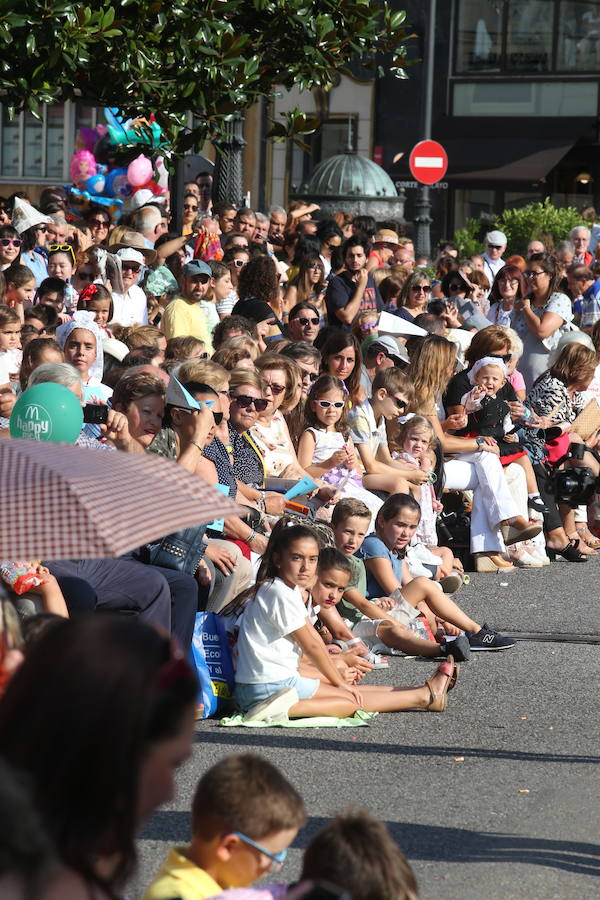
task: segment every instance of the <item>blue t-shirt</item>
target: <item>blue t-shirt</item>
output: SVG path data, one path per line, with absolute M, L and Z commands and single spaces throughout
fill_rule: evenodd
M 400 585 L 402 584 L 402 578 L 403 560 L 389 550 L 383 541 L 374 533 L 366 537 L 361 547 L 357 552 L 357 556 L 364 560 L 375 558 L 381 558 L 389 560 L 395 575 Z M 389 592 L 385 590 L 376 580 L 367 567 L 367 598 L 370 599 L 384 596 L 388 596 Z

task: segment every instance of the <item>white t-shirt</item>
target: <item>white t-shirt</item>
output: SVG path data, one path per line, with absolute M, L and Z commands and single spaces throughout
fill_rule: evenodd
M 113 316 L 111 321 L 120 324 L 125 327 L 135 324 L 148 325 L 147 303 L 146 296 L 143 290 L 138 285 L 132 285 L 126 293 L 122 294 L 113 292 L 112 296 L 113 304 Z
M 243 613 L 236 649 L 238 657 L 236 672 L 236 681 L 245 684 L 255 684 L 277 682 L 296 676 L 302 652 L 300 646 L 289 635 L 306 624 L 308 615 L 299 587 L 289 588 L 279 577 L 259 587 L 254 599 L 249 601 Z

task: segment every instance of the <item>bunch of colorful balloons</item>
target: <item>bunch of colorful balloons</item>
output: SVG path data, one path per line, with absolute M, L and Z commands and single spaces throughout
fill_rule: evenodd
M 161 130 L 157 122 L 144 119 L 123 121 L 115 109 L 105 109 L 105 115 L 109 125 L 98 125 L 96 129 L 82 128 L 78 134 L 77 149 L 70 161 L 71 186 L 66 186 L 78 211 L 92 203 L 105 207 L 110 214 L 113 224 L 119 221 L 124 203 L 139 190 L 149 190 L 153 195 L 160 197 L 167 193 L 167 174 L 161 157 L 156 157 L 154 162 L 142 152 L 132 159 L 127 166 L 111 164 L 111 148 L 121 156 L 124 148 L 133 148 L 135 144 L 149 145 L 153 149 L 163 146 L 160 142 Z M 107 164 L 97 161 L 98 156 L 107 159 Z

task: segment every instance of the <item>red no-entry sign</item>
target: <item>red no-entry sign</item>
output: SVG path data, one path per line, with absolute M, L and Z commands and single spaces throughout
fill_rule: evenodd
M 409 160 L 410 171 L 415 179 L 424 184 L 431 185 L 441 180 L 447 171 L 448 161 L 447 154 L 441 144 L 432 140 L 426 140 L 418 143 L 411 152 Z

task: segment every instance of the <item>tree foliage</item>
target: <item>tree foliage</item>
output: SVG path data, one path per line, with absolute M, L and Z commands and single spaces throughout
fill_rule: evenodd
M 526 257 L 527 245 L 531 239 L 538 239 L 547 244 L 550 236 L 554 244 L 569 237 L 569 233 L 573 227 L 584 224 L 580 213 L 575 207 L 555 207 L 547 197 L 543 202 L 530 203 L 520 208 L 506 210 L 495 219 L 494 226 L 506 234 L 508 242 L 507 246 L 509 254 L 518 254 Z
M 329 88 L 353 58 L 374 67 L 376 55 L 385 53 L 386 69 L 405 78 L 405 12 L 392 10 L 387 2 L 370 4 L 370 0 L 150 0 L 103 0 L 89 5 L 53 0 L 3 0 L 0 9 L 0 98 L 11 115 L 25 108 L 38 115 L 40 104 L 80 98 L 93 105 L 118 107 L 127 118 L 154 113 L 177 153 L 218 136 L 227 117 L 254 104 L 259 98 L 271 95 L 277 86 L 307 90 L 317 87 Z M 282 138 L 312 125 L 294 113 L 274 130 Z M 194 127 L 188 128 L 188 113 L 194 115 Z

